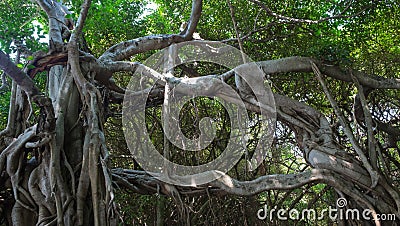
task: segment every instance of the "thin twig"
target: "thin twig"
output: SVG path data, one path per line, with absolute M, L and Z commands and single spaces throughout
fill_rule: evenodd
M 318 20 L 302 19 L 285 16 L 274 12 L 262 2 L 257 0 L 248 0 L 260 6 L 267 14 L 276 18 L 280 20 L 283 20 L 292 23 L 302 23 L 315 24 L 335 19 L 343 19 L 355 17 L 359 15 L 369 8 L 369 6 L 363 8 L 363 9 L 356 13 L 351 15 L 344 15 L 352 5 L 353 3 L 351 0 L 348 5 L 339 14 L 323 18 Z
M 235 18 L 234 11 L 234 9 L 230 1 L 231 0 L 227 0 L 228 5 L 230 9 L 230 11 L 231 17 L 235 32 L 237 40 L 238 40 L 240 50 L 242 54 L 243 63 L 245 64 L 246 62 L 246 57 L 244 55 L 244 51 L 241 39 L 240 38 L 240 37 L 237 25 Z

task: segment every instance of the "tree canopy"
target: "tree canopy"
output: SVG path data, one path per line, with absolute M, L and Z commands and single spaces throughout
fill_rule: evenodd
M 295 0 L 277 1 L 263 0 L 209 1 L 193 0 L 105 0 L 36 1 L 2 0 L 0 4 L 0 76 L 0 225 L 189 225 L 397 225 L 400 218 L 400 24 L 400 3 L 396 0 L 361 1 L 345 0 Z M 220 164 L 233 164 L 226 173 L 210 168 L 204 174 L 217 175 L 215 179 L 201 184 L 179 184 L 164 180 L 165 176 L 176 179 L 187 173 L 165 168 L 161 163 L 149 172 L 138 155 L 146 154 L 150 145 L 162 157 L 180 166 L 204 166 L 225 156 L 229 148 L 240 152 L 237 159 Z M 333 208 L 342 213 L 360 213 L 359 217 L 332 217 L 323 211 Z M 203 147 L 186 148 L 188 139 L 199 145 L 210 137 L 210 141 Z M 242 106 L 247 120 L 242 122 L 237 109 L 226 106 Z M 172 112 L 178 114 L 172 119 L 165 125 L 165 118 Z M 173 100 L 188 100 L 176 109 Z M 314 217 L 300 214 L 314 210 Z M 155 161 L 156 156 L 148 155 L 148 162 Z M 252 168 L 251 160 L 256 161 L 257 168 Z M 238 146 L 229 146 L 235 138 Z M 367 209 L 369 218 L 361 215 Z M 221 55 L 225 64 L 217 62 Z

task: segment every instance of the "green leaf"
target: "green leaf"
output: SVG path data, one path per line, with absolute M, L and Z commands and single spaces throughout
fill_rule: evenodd
M 27 66 L 28 69 L 34 69 L 35 67 L 35 66 L 30 64 L 30 65 Z
M 67 19 L 72 19 L 72 14 L 68 14 L 64 17 Z
M 30 56 L 29 57 L 28 55 L 27 60 L 33 60 L 34 58 L 32 55 Z
M 24 66 L 23 64 L 19 63 L 18 62 L 17 67 L 22 69 Z

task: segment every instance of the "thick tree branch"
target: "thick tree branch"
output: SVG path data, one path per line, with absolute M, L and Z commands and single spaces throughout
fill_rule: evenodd
M 220 178 L 210 183 L 210 185 L 214 187 L 219 188 L 225 191 L 229 194 L 241 195 L 245 195 L 245 196 L 258 194 L 264 191 L 271 190 L 285 190 L 297 188 L 307 184 L 319 182 L 327 182 L 331 184 L 335 183 L 336 179 L 331 172 L 327 170 L 313 169 L 313 170 L 300 173 L 296 174 L 272 175 L 268 175 L 259 177 L 251 181 L 239 181 L 230 177 L 225 174 L 221 174 Z
M 181 34 L 163 35 L 153 35 L 144 37 L 122 42 L 117 44 L 113 46 L 104 53 L 99 59 L 100 60 L 105 62 L 110 61 L 117 61 L 127 59 L 133 55 L 145 52 L 152 50 L 156 50 L 165 48 L 172 44 L 190 40 L 192 39 L 192 36 L 196 28 L 201 15 L 202 7 L 202 0 L 193 0 L 192 11 L 191 15 L 190 20 L 187 27 Z
M 364 194 L 359 193 L 353 188 L 351 184 L 343 181 L 345 180 L 330 170 L 320 169 L 311 169 L 313 170 L 303 172 L 296 174 L 278 174 L 262 176 L 250 181 L 239 181 L 221 172 L 214 172 L 220 176 L 220 178 L 205 185 L 193 187 L 177 187 L 177 189 L 181 194 L 189 196 L 212 193 L 210 194 L 224 195 L 231 194 L 245 196 L 255 195 L 265 191 L 274 190 L 287 190 L 301 187 L 306 184 L 324 183 L 343 191 L 347 194 L 352 194 L 357 202 L 368 205 L 373 211 L 374 207 L 364 200 Z M 154 177 L 144 171 L 130 170 L 117 168 L 112 170 L 113 176 L 119 188 L 137 191 L 142 194 L 154 194 L 158 192 L 168 195 L 168 191 L 163 189 L 159 190 L 158 188 L 163 188 L 164 182 L 158 180 Z
M 78 19 L 77 22 L 74 34 L 76 38 L 77 37 L 80 37 L 82 32 L 83 26 L 84 28 L 84 23 L 88 14 L 89 9 L 91 4 L 91 0 L 86 0 L 81 7 L 81 11 Z
M 321 71 L 324 74 L 335 79 L 347 82 L 353 82 L 351 75 L 352 73 L 362 86 L 377 89 L 400 89 L 400 79 L 385 78 L 375 75 L 369 75 L 363 72 L 352 70 L 346 71 L 337 66 L 328 65 L 308 57 L 296 57 L 290 57 L 274 60 L 256 62 L 264 72 L 266 74 L 272 75 L 281 73 L 296 72 L 313 72 L 310 62 L 311 61 L 315 63 Z M 160 79 L 160 75 L 152 70 L 137 62 L 130 62 L 118 61 L 116 62 L 107 62 L 99 65 L 112 72 L 112 73 L 120 71 L 135 72 L 139 68 L 146 68 L 149 70 L 142 71 L 156 78 Z M 235 69 L 231 70 L 218 76 L 211 76 L 214 78 L 220 77 L 224 82 L 235 75 Z M 199 79 L 197 78 L 189 78 L 192 79 Z
M 50 2 L 46 0 L 36 0 L 36 1 L 45 12 L 49 15 L 51 14 L 51 8 L 52 10 L 51 2 Z
M 4 52 L 0 50 L 0 68 L 18 84 L 27 94 L 27 95 L 32 97 L 41 94 L 40 90 L 38 89 L 31 78 L 14 64 L 7 56 Z
M 39 127 L 39 130 L 53 131 L 55 126 L 54 110 L 51 104 L 51 100 L 43 94 L 41 92 L 36 86 L 31 78 L 27 74 L 22 71 L 12 62 L 10 60 L 5 53 L 0 50 L 0 68 L 17 83 L 36 104 L 43 109 L 46 116 L 45 123 Z
M 258 194 L 264 191 L 271 190 L 285 190 L 297 188 L 307 184 L 319 182 L 326 182 L 329 184 L 335 184 L 337 179 L 330 170 L 314 169 L 313 170 L 295 174 L 283 174 L 265 175 L 251 181 L 239 181 L 221 172 L 215 171 L 215 173 L 221 177 L 216 180 L 204 185 L 191 188 L 192 192 L 186 194 L 196 194 L 195 190 L 201 191 L 207 189 L 211 190 L 220 194 L 231 194 L 248 196 Z M 144 171 L 129 170 L 123 169 L 113 169 L 112 171 L 114 177 L 118 178 L 117 182 L 119 186 L 129 188 L 127 189 L 135 188 L 136 191 L 139 186 L 142 192 L 147 191 L 147 194 L 157 193 L 157 185 L 164 183 Z
M 274 60 L 265 61 L 257 62 L 266 74 L 272 74 L 292 72 L 313 72 L 311 66 L 310 61 L 314 62 L 318 67 L 321 72 L 327 76 L 343 81 L 348 82 L 353 82 L 352 78 L 350 73 L 352 73 L 364 87 L 368 87 L 378 89 L 400 89 L 400 79 L 383 78 L 379 76 L 373 75 L 369 75 L 365 73 L 358 71 L 352 70 L 346 71 L 337 66 L 333 66 L 324 64 L 323 62 L 319 62 L 311 58 L 305 57 L 290 57 Z
M 185 41 L 188 41 L 192 39 L 192 36 L 196 29 L 198 22 L 199 22 L 202 10 L 202 0 L 193 0 L 192 5 L 191 14 L 187 27 L 182 31 L 180 35 L 181 35 L 184 37 Z
M 70 13 L 66 7 L 59 1 L 39 0 L 35 0 L 46 13 L 49 19 L 49 40 L 50 52 L 61 52 L 64 46 L 63 39 L 63 31 L 68 33 L 71 26 L 72 20 L 64 17 Z

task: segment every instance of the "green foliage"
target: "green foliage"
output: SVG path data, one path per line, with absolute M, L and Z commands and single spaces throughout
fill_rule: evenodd
M 132 0 L 110 0 L 102 1 L 98 0 L 92 2 L 92 6 L 89 12 L 88 19 L 86 20 L 84 30 L 86 39 L 90 48 L 95 55 L 98 55 L 105 51 L 106 49 L 119 42 L 140 37 L 146 34 L 146 28 L 143 26 L 141 16 L 143 14 L 146 1 Z M 72 8 L 75 13 L 78 13 L 81 2 L 73 1 L 73 6 Z
M 39 23 L 33 23 L 43 17 L 43 13 L 36 4 L 30 1 L 23 1 L 19 0 L 15 1 L 8 0 L 4 0 L 0 2 L 0 22 L 2 26 L 0 28 L 0 48 L 9 54 L 16 50 L 14 45 L 11 44 L 16 40 L 23 42 L 27 47 L 29 49 L 33 50 L 37 50 L 44 47 L 39 41 L 43 34 L 42 31 L 42 27 Z
M 156 213 L 155 208 L 157 201 L 158 197 L 154 195 L 140 195 L 128 193 L 121 190 L 118 190 L 115 195 L 117 204 L 119 209 L 119 212 L 123 218 L 125 225 L 144 225 L 146 224 L 151 225 L 155 220 Z
M 0 92 L 0 130 L 5 129 L 7 122 L 9 107 L 9 101 L 11 92 L 9 91 L 2 91 L 4 92 Z

